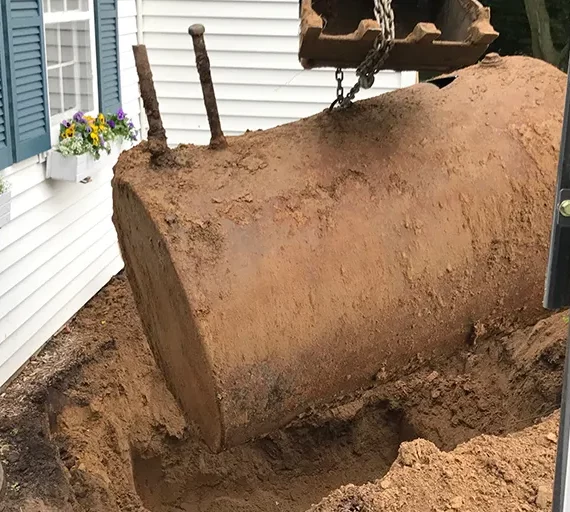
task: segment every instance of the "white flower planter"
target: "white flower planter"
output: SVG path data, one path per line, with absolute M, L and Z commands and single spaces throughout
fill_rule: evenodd
M 0 194 L 0 228 L 5 225 L 10 221 L 11 213 L 11 192 L 12 191 L 8 190 Z
M 46 177 L 57 180 L 76 182 L 80 182 L 92 176 L 102 169 L 113 167 L 117 161 L 119 154 L 124 150 L 129 149 L 133 144 L 129 141 L 124 141 L 122 144 L 117 142 L 112 143 L 111 148 L 111 152 L 107 155 L 104 151 L 98 160 L 87 154 L 76 156 L 65 156 L 55 150 L 48 153 L 47 162 Z

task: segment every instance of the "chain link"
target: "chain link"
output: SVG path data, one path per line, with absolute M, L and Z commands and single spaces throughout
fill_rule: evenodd
M 375 76 L 380 70 L 383 64 L 386 60 L 394 44 L 395 34 L 395 30 L 394 15 L 392 7 L 392 0 L 374 0 L 374 9 L 376 18 L 380 28 L 380 33 L 376 39 L 371 49 L 363 61 L 356 69 L 357 81 L 345 97 L 342 86 L 343 72 L 339 67 L 336 71 L 335 76 L 337 80 L 337 97 L 331 105 L 330 111 L 337 105 L 341 108 L 345 108 L 351 105 L 356 95 L 363 89 L 369 89 L 374 83 Z
M 341 68 L 337 68 L 335 72 L 335 76 L 337 83 L 336 98 L 330 107 L 331 111 L 337 104 L 341 104 L 344 100 L 344 89 L 342 84 L 344 77 L 344 73 Z

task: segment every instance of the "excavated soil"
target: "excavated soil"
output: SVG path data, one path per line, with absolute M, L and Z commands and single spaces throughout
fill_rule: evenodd
M 126 279 L 120 275 L 82 310 L 8 388 L 1 399 L 0 448 L 9 483 L 3 510 L 34 512 L 42 511 L 233 512 L 305 511 L 339 486 L 349 484 L 314 508 L 314 512 L 451 510 L 491 511 L 539 510 L 551 487 L 555 448 L 556 416 L 510 439 L 480 437 L 448 454 L 443 452 L 481 434 L 502 435 L 522 430 L 554 412 L 560 397 L 567 317 L 559 313 L 531 327 L 468 346 L 453 357 L 440 361 L 419 361 L 421 369 L 396 381 L 386 381 L 387 372 L 380 370 L 376 386 L 323 409 L 308 412 L 282 431 L 214 456 L 200 441 L 194 425 L 186 424 L 157 367 L 147 346 Z M 383 477 L 392 466 L 388 479 L 358 487 Z M 402 444 L 420 437 L 426 440 Z
M 318 505 L 311 508 L 309 512 L 345 512 L 349 511 L 370 512 L 422 511 L 437 512 L 456 510 L 467 512 L 483 512 L 549 510 L 551 506 L 552 482 L 554 475 L 554 455 L 558 431 L 557 415 L 553 415 L 542 424 L 506 438 L 486 437 L 477 438 L 449 453 L 441 452 L 433 443 L 423 440 L 402 444 L 398 457 L 388 475 L 379 481 L 361 486 L 348 485 L 333 493 Z

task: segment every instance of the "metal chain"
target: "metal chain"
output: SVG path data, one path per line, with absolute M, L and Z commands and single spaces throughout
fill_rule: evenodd
M 395 30 L 394 15 L 392 7 L 392 0 L 374 0 L 374 7 L 375 15 L 381 31 L 367 55 L 361 64 L 357 67 L 356 72 L 358 80 L 345 97 L 342 86 L 343 72 L 341 68 L 337 69 L 335 75 L 337 82 L 337 97 L 330 107 L 330 111 L 337 105 L 341 108 L 345 108 L 351 105 L 356 95 L 361 89 L 369 89 L 374 83 L 375 76 L 380 70 L 383 64 L 387 58 L 394 44 L 395 34 Z
M 341 104 L 344 100 L 344 89 L 342 84 L 344 77 L 344 73 L 341 68 L 337 68 L 335 72 L 335 76 L 337 83 L 336 99 L 331 106 L 331 110 L 336 104 Z

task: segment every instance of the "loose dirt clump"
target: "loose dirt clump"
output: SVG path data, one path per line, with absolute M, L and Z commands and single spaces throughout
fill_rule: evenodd
M 343 488 L 319 505 L 318 511 L 415 510 L 443 510 L 452 505 L 464 507 L 456 510 L 535 510 L 551 483 L 555 444 L 556 416 L 513 439 L 481 438 L 448 454 L 442 452 L 481 434 L 506 434 L 526 428 L 553 412 L 559 403 L 567 318 L 555 315 L 528 329 L 481 341 L 446 360 L 413 361 L 421 369 L 391 381 L 387 368 L 380 371 L 374 387 L 317 410 L 309 411 L 288 426 L 266 437 L 217 455 L 205 448 L 194 425 L 186 422 L 165 384 L 145 340 L 127 281 L 121 275 L 96 297 L 80 313 L 21 374 L 0 398 L 0 453 L 9 479 L 4 511 L 155 512 L 302 512 L 337 488 L 348 483 L 367 486 Z M 506 492 L 517 502 L 528 506 L 498 507 L 500 493 Z M 388 495 L 396 508 L 374 508 Z M 471 482 L 464 492 L 458 484 Z M 369 485 L 389 472 L 388 478 Z M 404 502 L 408 494 L 416 501 Z M 426 440 L 406 444 L 419 437 Z M 522 448 L 514 449 L 515 438 Z M 490 503 L 478 509 L 476 503 Z M 467 478 L 461 468 L 470 470 Z
M 432 442 L 421 440 L 402 444 L 397 459 L 388 474 L 379 481 L 361 486 L 348 485 L 333 493 L 316 506 L 311 508 L 309 512 L 414 512 L 419 511 L 440 512 L 457 510 L 465 512 L 530 511 L 549 510 L 551 503 L 559 415 L 555 414 L 539 425 L 505 438 L 482 436 L 460 446 L 450 453 L 441 452 Z

